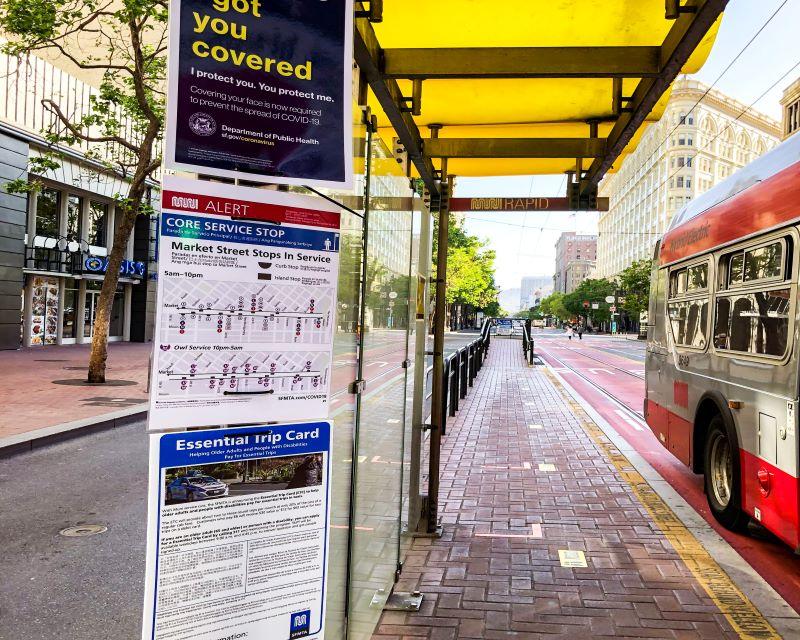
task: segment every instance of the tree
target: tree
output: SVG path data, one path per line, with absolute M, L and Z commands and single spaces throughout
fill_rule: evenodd
M 555 292 L 541 300 L 539 309 L 542 315 L 547 316 L 554 317 L 562 321 L 567 321 L 573 316 L 565 307 L 563 302 L 564 298 L 564 294 L 560 292 Z
M 638 320 L 640 313 L 648 308 L 650 287 L 650 280 L 652 265 L 652 260 L 648 259 L 634 262 L 620 273 L 618 277 L 619 286 L 623 293 L 625 299 L 623 307 L 633 319 Z
M 97 306 L 88 373 L 88 382 L 105 382 L 109 321 L 123 257 L 137 216 L 152 212 L 147 197 L 147 181 L 161 165 L 159 151 L 164 119 L 164 93 L 168 7 L 167 0 L 5 0 L 0 7 L 0 26 L 8 40 L 2 49 L 13 57 L 48 51 L 67 60 L 77 67 L 101 75 L 98 93 L 91 96 L 88 113 L 82 117 L 64 109 L 53 100 L 45 99 L 41 103 L 53 116 L 51 125 L 43 132 L 50 149 L 42 157 L 31 159 L 29 173 L 42 173 L 57 167 L 61 148 L 82 144 L 88 147 L 87 156 L 128 179 L 127 193 L 116 195 L 116 210 L 121 217 L 115 233 Z M 5 188 L 12 192 L 33 192 L 41 186 L 27 177 L 9 182 Z
M 586 279 L 572 292 L 564 296 L 563 305 L 573 316 L 580 316 L 595 323 L 604 322 L 610 320 L 610 304 L 605 302 L 605 297 L 615 295 L 616 284 L 606 279 Z M 593 309 L 593 304 L 597 305 L 597 309 Z M 588 308 L 583 304 L 589 302 Z
M 487 317 L 505 317 L 506 312 L 501 309 L 499 302 L 496 299 L 491 302 L 484 308 L 484 312 Z
M 495 306 L 499 292 L 494 279 L 494 270 L 495 252 L 486 248 L 487 243 L 474 236 L 467 233 L 461 222 L 450 216 L 449 221 L 448 238 L 446 305 L 450 306 L 457 304 L 471 306 L 478 310 L 482 310 L 490 316 L 495 317 L 500 305 Z M 434 220 L 433 270 L 436 270 L 438 241 L 438 221 Z

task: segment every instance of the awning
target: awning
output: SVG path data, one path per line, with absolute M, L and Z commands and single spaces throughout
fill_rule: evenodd
M 441 177 L 442 158 L 447 158 L 447 173 L 459 176 L 479 176 L 563 173 L 581 167 L 581 191 L 590 192 L 618 158 L 634 150 L 643 124 L 661 117 L 671 83 L 679 73 L 696 73 L 710 52 L 726 0 L 567 0 L 374 0 L 358 3 L 354 57 L 371 90 L 368 102 L 378 120 L 379 133 L 388 140 L 398 136 L 413 163 L 415 175 L 420 175 L 430 187 Z

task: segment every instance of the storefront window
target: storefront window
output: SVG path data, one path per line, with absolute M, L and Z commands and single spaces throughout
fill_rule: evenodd
M 87 281 L 86 290 L 84 337 L 91 337 L 93 334 L 93 327 L 99 302 L 100 292 L 102 285 L 102 281 Z M 112 337 L 121 337 L 123 334 L 124 312 L 124 290 L 120 284 L 115 293 L 111 313 L 108 336 Z
M 66 237 L 70 240 L 81 240 L 82 225 L 81 222 L 82 198 L 74 195 L 69 195 L 67 205 Z
M 66 288 L 64 292 L 64 304 L 62 326 L 62 337 L 66 339 L 73 339 L 77 337 L 77 329 L 76 316 L 78 304 L 78 290 L 74 288 Z M 75 282 L 71 280 L 68 282 Z
M 101 247 L 107 247 L 108 215 L 108 204 L 90 201 L 89 222 L 89 230 L 88 241 L 90 245 Z
M 59 208 L 60 194 L 57 190 L 45 188 L 38 193 L 36 200 L 36 221 L 35 232 L 37 236 L 54 237 L 59 237 Z

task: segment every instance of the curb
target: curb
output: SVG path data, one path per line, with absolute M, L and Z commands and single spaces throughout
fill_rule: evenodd
M 45 427 L 31 431 L 0 438 L 0 459 L 31 451 L 37 448 L 46 446 L 74 438 L 109 429 L 125 426 L 140 419 L 146 415 L 148 406 L 146 402 L 116 411 L 56 425 Z

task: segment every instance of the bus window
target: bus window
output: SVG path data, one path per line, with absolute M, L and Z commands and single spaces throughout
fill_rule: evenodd
M 787 348 L 789 323 L 790 289 L 780 289 L 772 291 L 745 293 L 717 298 L 715 330 L 715 348 L 732 351 L 779 357 L 783 356 Z
M 673 339 L 676 345 L 701 349 L 705 349 L 708 339 L 708 317 L 709 303 L 707 297 L 709 263 L 706 262 L 673 270 L 670 274 L 670 299 L 668 303 L 668 313 Z
M 674 340 L 677 345 L 698 348 L 705 348 L 707 340 L 708 301 L 704 299 L 677 301 L 669 303 L 669 316 Z
M 716 349 L 728 349 L 730 318 L 730 300 L 727 298 L 721 298 L 717 300 L 716 315 L 716 320 L 714 334 L 714 344 Z
M 742 250 L 723 256 L 720 261 L 720 273 L 728 276 L 724 278 L 720 277 L 720 282 L 723 288 L 727 289 L 732 287 L 762 280 L 780 278 L 783 274 L 784 240 L 780 240 L 764 246 L 742 251 Z
M 729 273 L 728 286 L 742 283 L 744 255 L 742 251 L 734 255 L 730 256 L 729 265 Z
M 702 264 L 687 268 L 687 291 L 703 290 L 707 288 L 708 282 L 708 264 Z
M 744 277 L 744 282 L 769 278 L 773 278 L 781 275 L 781 269 L 783 248 L 782 243 L 778 242 L 745 252 Z

